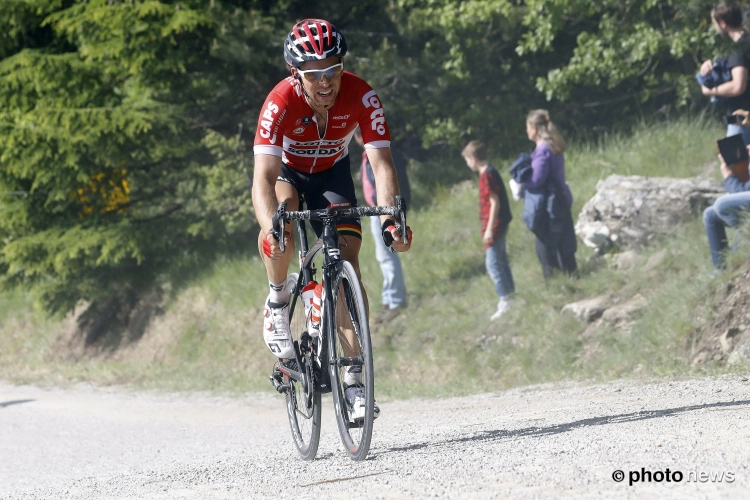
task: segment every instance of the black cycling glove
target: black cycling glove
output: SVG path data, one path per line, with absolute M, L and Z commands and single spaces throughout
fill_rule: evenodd
M 382 224 L 381 229 L 383 240 L 386 246 L 386 247 L 390 247 L 394 240 L 393 236 L 389 228 L 393 226 L 395 228 L 395 221 L 392 219 L 386 219 Z

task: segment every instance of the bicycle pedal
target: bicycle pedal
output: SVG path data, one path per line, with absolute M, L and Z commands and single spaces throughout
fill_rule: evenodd
M 269 379 L 276 390 L 280 393 L 285 393 L 290 389 L 289 384 L 284 384 L 281 379 L 281 373 L 276 369 L 269 377 Z

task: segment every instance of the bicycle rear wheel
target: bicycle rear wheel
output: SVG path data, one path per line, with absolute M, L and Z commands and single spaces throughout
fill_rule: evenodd
M 289 389 L 286 393 L 286 404 L 289 421 L 295 445 L 301 457 L 305 460 L 313 460 L 316 455 L 319 443 L 321 414 L 321 393 L 315 388 L 314 371 L 314 363 L 310 337 L 307 335 L 305 309 L 297 284 L 291 294 L 290 301 L 291 312 L 290 319 L 290 326 L 296 349 L 299 354 L 301 367 L 295 360 L 287 360 L 284 365 L 305 375 L 306 385 L 284 374 L 284 383 L 289 385 Z M 297 280 L 298 275 L 295 273 L 289 277 Z
M 331 356 L 330 369 L 332 390 L 337 422 L 342 441 L 350 457 L 356 461 L 364 460 L 369 452 L 374 416 L 374 372 L 367 312 L 361 285 L 353 268 L 349 262 L 341 261 L 338 265 L 331 287 L 332 293 L 331 301 L 325 303 L 333 305 L 325 314 L 328 324 L 325 328 L 328 333 Z M 354 389 L 358 394 L 353 406 L 346 398 L 346 389 Z M 352 385 L 352 378 L 359 379 Z M 355 372 L 347 375 L 347 370 Z

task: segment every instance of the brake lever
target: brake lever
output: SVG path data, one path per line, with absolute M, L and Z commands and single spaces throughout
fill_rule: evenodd
M 280 203 L 275 214 L 273 215 L 272 220 L 272 229 L 271 234 L 276 238 L 279 243 L 279 246 L 282 253 L 286 252 L 285 251 L 284 230 L 284 220 L 285 216 L 287 201 Z
M 406 220 L 406 211 L 407 209 L 405 200 L 400 195 L 395 197 L 399 214 L 399 222 L 396 223 L 399 231 L 403 238 L 404 244 L 408 246 L 409 244 L 408 228 Z

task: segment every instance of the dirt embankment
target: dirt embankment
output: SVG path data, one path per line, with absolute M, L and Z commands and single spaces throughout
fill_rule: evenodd
M 743 271 L 732 278 L 725 285 L 716 290 L 712 302 L 711 313 L 714 319 L 697 330 L 690 340 L 693 345 L 687 345 L 688 349 L 693 348 L 694 355 L 692 361 L 695 366 L 708 363 L 716 363 L 733 365 L 750 361 L 750 261 L 743 266 Z

